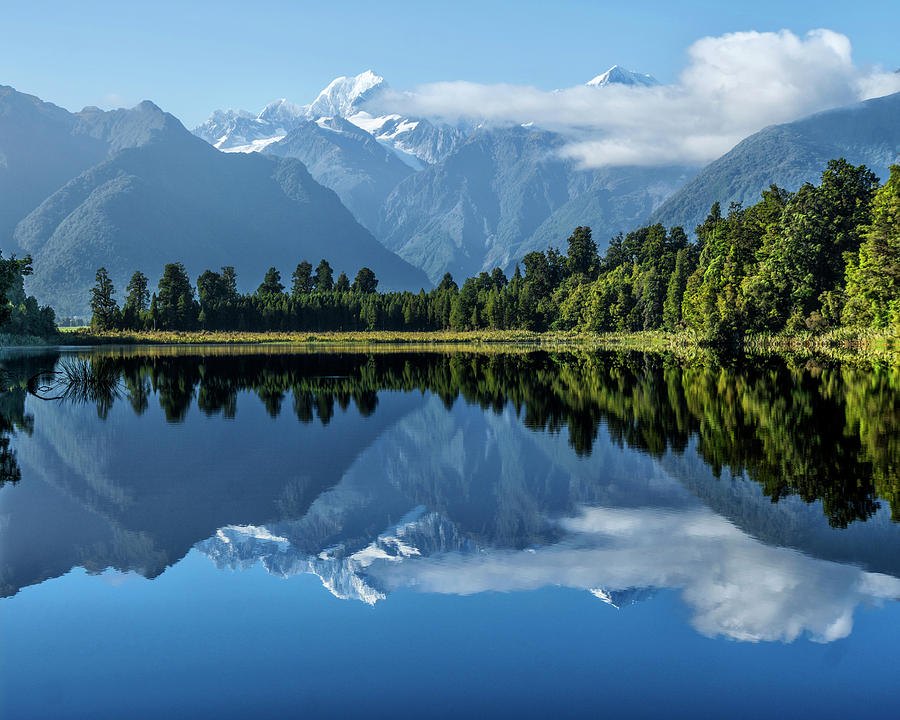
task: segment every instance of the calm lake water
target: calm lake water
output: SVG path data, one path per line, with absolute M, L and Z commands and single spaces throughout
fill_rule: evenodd
M 900 369 L 772 360 L 745 367 L 639 353 L 410 351 L 314 352 L 282 348 L 168 348 L 5 352 L 0 428 L 0 718 L 459 717 L 897 717 L 900 696 Z

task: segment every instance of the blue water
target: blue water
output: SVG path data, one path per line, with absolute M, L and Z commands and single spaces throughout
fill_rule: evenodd
M 3 718 L 464 717 L 762 717 L 893 717 L 897 706 L 896 657 L 900 639 L 900 582 L 895 571 L 900 532 L 883 500 L 871 516 L 842 528 L 829 523 L 821 503 L 788 496 L 774 505 L 749 475 L 709 467 L 704 429 L 656 453 L 621 440 L 609 415 L 596 426 L 589 452 L 576 452 L 570 427 L 536 427 L 535 410 L 459 396 L 453 403 L 433 387 L 387 388 L 342 408 L 339 398 L 330 412 L 323 391 L 310 421 L 301 394 L 326 378 L 299 358 L 278 360 L 302 368 L 275 413 L 272 380 L 237 392 L 230 414 L 201 412 L 200 390 L 229 373 L 189 358 L 155 371 L 146 408 L 138 413 L 125 390 L 111 404 L 43 399 L 26 393 L 8 417 L 31 417 L 10 435 L 21 477 L 0 487 L 0 714 Z M 198 378 L 185 413 L 173 418 L 165 383 Z M 380 373 L 388 358 L 362 362 Z M 414 361 L 433 370 L 433 357 Z M 352 359 L 342 378 L 357 372 Z M 275 360 L 256 358 L 266 370 Z

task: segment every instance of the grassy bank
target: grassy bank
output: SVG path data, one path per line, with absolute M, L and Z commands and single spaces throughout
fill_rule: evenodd
M 312 347 L 323 346 L 357 347 L 379 345 L 430 347 L 466 346 L 470 347 L 505 346 L 556 348 L 569 347 L 647 351 L 668 351 L 680 356 L 711 352 L 700 338 L 689 333 L 671 333 L 656 331 L 611 333 L 503 331 L 498 330 L 417 332 L 387 331 L 345 332 L 302 332 L 116 331 L 94 332 L 87 328 L 62 329 L 59 338 L 48 343 L 81 346 L 116 345 L 267 345 L 288 344 Z M 775 355 L 799 358 L 816 357 L 846 361 L 874 361 L 900 364 L 900 334 L 843 328 L 824 333 L 766 334 L 745 337 L 743 352 L 750 356 Z M 5 347 L 18 343 L 4 342 Z
M 418 332 L 393 331 L 315 332 L 173 331 L 117 331 L 93 332 L 84 328 L 61 331 L 60 342 L 69 345 L 141 344 L 293 344 L 316 345 L 369 345 L 374 344 L 409 345 L 456 345 L 463 344 L 484 345 L 493 344 L 516 345 L 570 345 L 593 344 L 597 335 L 555 332 L 542 333 L 523 331 L 496 331 L 490 330 L 459 332 L 450 331 Z

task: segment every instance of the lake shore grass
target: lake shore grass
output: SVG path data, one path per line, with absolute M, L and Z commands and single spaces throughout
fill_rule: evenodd
M 564 349 L 568 347 L 646 351 L 668 351 L 680 356 L 714 352 L 698 337 L 689 333 L 672 333 L 656 331 L 602 333 L 553 331 L 539 332 L 516 330 L 439 331 L 418 332 L 396 331 L 253 332 L 237 331 L 93 331 L 88 328 L 61 329 L 60 336 L 49 344 L 77 346 L 128 345 L 300 345 L 310 347 L 414 346 L 418 348 L 512 346 Z M 742 351 L 745 356 L 777 355 L 798 358 L 821 358 L 845 361 L 868 361 L 900 364 L 900 335 L 891 332 L 841 328 L 823 333 L 785 333 L 748 335 L 744 340 Z M 0 340 L 5 347 L 12 344 Z

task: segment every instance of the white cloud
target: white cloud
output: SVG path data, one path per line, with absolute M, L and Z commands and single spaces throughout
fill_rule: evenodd
M 376 564 L 366 571 L 389 591 L 408 586 L 418 591 L 464 595 L 487 591 L 520 591 L 555 585 L 586 590 L 614 591 L 649 587 L 678 589 L 693 613 L 692 624 L 700 633 L 746 641 L 792 641 L 804 634 L 818 642 L 830 642 L 850 635 L 854 610 L 859 605 L 900 598 L 900 578 L 863 571 L 859 567 L 811 558 L 793 549 L 765 545 L 707 509 L 675 512 L 650 508 L 631 509 L 585 508 L 579 515 L 559 523 L 567 536 L 557 544 L 522 552 L 499 550 L 408 559 L 402 563 Z
M 421 86 L 410 92 L 391 92 L 383 95 L 372 109 L 450 121 L 477 119 L 493 123 L 532 123 L 565 133 L 571 140 L 564 153 L 586 166 L 677 163 L 702 164 L 717 158 L 744 137 L 770 124 L 787 122 L 815 112 L 890 93 L 900 91 L 900 75 L 854 65 L 848 37 L 820 28 L 800 37 L 786 30 L 775 33 L 741 32 L 700 39 L 688 48 L 688 64 L 675 84 L 651 88 L 618 86 L 595 88 L 580 86 L 548 93 L 533 87 L 503 84 L 488 85 L 466 82 L 443 82 Z

